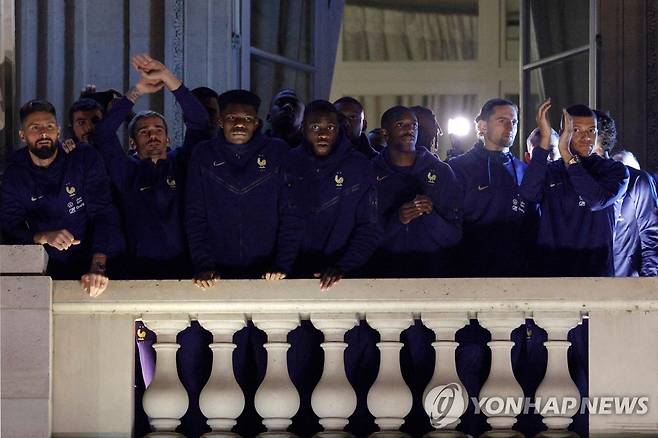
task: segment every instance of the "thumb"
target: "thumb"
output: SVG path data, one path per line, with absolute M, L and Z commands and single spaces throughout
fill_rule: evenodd
M 71 243 L 71 245 L 77 245 L 81 243 L 81 241 L 76 239 L 77 240 L 73 240 Z

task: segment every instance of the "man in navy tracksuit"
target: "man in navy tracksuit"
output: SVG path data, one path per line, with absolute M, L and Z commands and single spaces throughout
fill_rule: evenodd
M 315 101 L 306 108 L 303 126 L 304 142 L 291 152 L 284 174 L 284 192 L 281 211 L 282 221 L 275 262 L 275 267 L 286 275 L 306 276 L 311 275 L 321 278 L 321 288 L 328 289 L 345 274 L 352 272 L 362 267 L 376 249 L 380 236 L 380 230 L 377 219 L 377 200 L 371 166 L 366 158 L 352 147 L 348 138 L 339 128 L 339 113 L 331 103 L 324 101 Z
M 130 278 L 189 278 L 191 274 L 189 255 L 183 224 L 185 172 L 191 151 L 196 142 L 208 135 L 209 127 L 207 111 L 182 83 L 161 63 L 150 58 L 137 56 L 132 61 L 141 73 L 140 79 L 134 87 L 114 103 L 104 119 L 97 124 L 95 135 L 97 146 L 105 161 L 109 174 L 118 196 L 128 242 L 127 273 Z M 169 141 L 166 122 L 161 114 L 151 111 L 139 112 L 129 124 L 130 144 L 136 151 L 136 158 L 127 156 L 122 147 L 116 132 L 140 96 L 157 91 L 165 85 L 173 93 L 183 110 L 187 131 L 185 144 L 180 148 L 168 151 Z
M 463 239 L 457 251 L 461 277 L 500 277 L 527 276 L 525 261 L 527 250 L 532 239 L 533 206 L 520 197 L 519 188 L 527 166 L 509 152 L 517 133 L 518 110 L 515 104 L 503 99 L 491 99 L 485 103 L 476 119 L 480 140 L 471 150 L 449 161 L 462 190 L 463 204 Z
M 655 185 L 651 176 L 645 172 L 627 165 L 626 168 L 630 175 L 628 188 L 624 196 L 615 203 L 615 222 L 613 248 L 614 252 L 614 275 L 618 277 L 658 276 L 658 198 Z M 598 132 L 594 152 L 604 158 L 609 158 L 609 151 L 614 148 L 617 137 L 615 121 L 607 114 L 600 111 L 594 110 L 596 116 Z
M 49 256 L 48 273 L 56 279 L 81 279 L 84 288 L 93 296 L 99 295 L 107 288 L 106 264 L 108 259 L 117 255 L 123 248 L 123 237 L 120 230 L 118 215 L 111 202 L 110 185 L 101 157 L 91 146 L 83 143 L 73 152 L 66 154 L 61 147 L 59 139 L 60 129 L 56 120 L 55 108 L 49 102 L 34 100 L 25 104 L 20 110 L 21 128 L 19 132 L 20 138 L 26 145 L 11 156 L 2 183 L 0 203 L 0 223 L 8 241 L 17 244 L 43 244 Z
M 550 107 L 550 100 L 540 106 L 538 118 L 542 132 L 541 148 L 536 148 L 521 188 L 521 193 L 527 201 L 540 203 L 541 213 L 537 243 L 540 257 L 533 262 L 534 273 L 544 276 L 614 276 L 613 254 L 614 204 L 625 192 L 628 182 L 628 172 L 623 164 L 602 158 L 592 153 L 597 133 L 596 120 L 591 110 L 583 105 L 575 105 L 567 109 L 563 118 L 566 120 L 559 144 L 561 159 L 551 163 L 547 161 L 550 126 L 546 113 Z
M 418 124 L 415 114 L 405 107 L 398 106 L 387 110 L 382 117 L 381 126 L 388 132 L 388 146 L 381 155 L 374 160 L 380 219 L 383 229 L 382 244 L 372 264 L 379 276 L 402 277 L 432 277 L 449 275 L 451 271 L 448 266 L 447 248 L 453 247 L 461 240 L 461 201 L 455 176 L 450 167 L 430 153 L 425 147 L 416 147 L 416 139 L 418 132 Z

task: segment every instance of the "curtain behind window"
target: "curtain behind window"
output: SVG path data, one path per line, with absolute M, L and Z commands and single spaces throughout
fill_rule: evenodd
M 478 34 L 478 16 L 464 13 L 422 12 L 353 5 L 345 5 L 343 31 L 343 61 L 450 61 L 473 60 L 477 58 Z

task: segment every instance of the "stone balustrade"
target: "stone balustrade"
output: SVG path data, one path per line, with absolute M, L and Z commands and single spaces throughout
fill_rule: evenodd
M 288 374 L 286 337 L 302 320 L 310 320 L 323 334 L 324 367 L 310 403 L 324 430 L 319 437 L 350 436 L 344 429 L 357 404 L 354 390 L 347 380 L 344 367 L 345 333 L 363 319 L 381 335 L 379 373 L 367 396 L 367 406 L 380 430 L 375 437 L 405 436 L 399 429 L 412 406 L 412 394 L 400 372 L 400 333 L 419 319 L 436 334 L 434 376 L 425 390 L 425 396 L 436 386 L 454 383 L 463 389 L 455 366 L 456 332 L 474 319 L 490 332 L 491 369 L 478 397 L 523 396 L 511 367 L 511 331 L 530 318 L 547 332 L 548 366 L 535 397 L 580 398 L 567 366 L 567 332 L 585 316 L 589 318 L 589 395 L 649 396 L 649 412 L 643 415 L 590 415 L 590 435 L 658 433 L 658 409 L 650 409 L 658 400 L 658 279 L 364 279 L 344 280 L 329 292 L 322 293 L 316 280 L 252 281 L 222 281 L 212 291 L 199 291 L 188 281 L 113 281 L 104 295 L 89 299 L 74 281 L 51 281 L 39 271 L 27 272 L 19 260 L 11 261 L 16 271 L 2 271 L 2 436 L 131 436 L 134 408 L 134 321 L 140 319 L 158 335 L 156 372 L 142 400 L 154 432 L 150 436 L 172 436 L 190 402 L 176 372 L 176 335 L 194 321 L 212 333 L 212 371 L 198 401 L 212 431 L 207 436 L 228 437 L 246 402 L 232 370 L 233 335 L 250 321 L 267 334 L 267 371 L 253 401 L 269 437 L 290 436 L 286 430 L 300 406 L 300 398 Z M 501 412 L 485 406 L 483 410 L 492 429 L 485 436 L 519 436 L 513 429 L 519 411 Z M 547 436 L 564 436 L 574 410 L 565 414 L 546 411 L 543 416 Z M 41 425 L 43 433 L 31 435 L 20 429 L 36 427 L 14 421 L 25 406 L 33 406 L 36 414 L 50 419 Z M 37 397 L 21 391 L 30 381 L 44 379 L 52 384 Z M 458 436 L 459 417 L 449 418 L 448 424 L 429 436 Z M 40 247 L 21 247 L 13 255 L 40 258 Z M 8 323 L 25 325 L 31 342 L 15 338 L 18 332 Z M 50 352 L 48 362 L 30 366 L 45 351 Z M 13 247 L 0 247 L 4 261 Z M 44 314 L 53 322 L 40 325 Z

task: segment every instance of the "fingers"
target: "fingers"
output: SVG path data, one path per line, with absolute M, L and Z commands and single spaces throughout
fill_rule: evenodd
M 269 272 L 265 274 L 264 273 L 263 278 L 268 281 L 276 281 L 281 280 L 286 278 L 286 274 L 285 274 L 281 272 Z
M 219 276 L 214 272 L 203 272 L 193 279 L 193 284 L 203 290 L 205 290 L 214 287 L 218 280 L 219 280 Z
M 52 233 L 48 239 L 47 238 L 47 243 L 52 246 L 61 251 L 63 250 L 67 250 L 70 246 L 79 244 L 81 242 L 75 239 L 73 235 L 67 230 L 63 229 Z
M 321 281 L 321 291 L 326 291 L 336 284 L 341 280 L 342 276 L 334 273 L 326 273 L 322 276 Z
M 67 154 L 74 150 L 76 146 L 74 141 L 71 139 L 67 139 L 62 143 L 62 147 L 63 149 Z
M 96 297 L 102 294 L 106 289 L 109 283 L 109 279 L 105 276 L 101 274 L 93 273 L 86 273 L 81 278 L 81 285 L 82 289 L 86 291 L 91 297 Z

